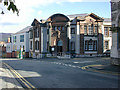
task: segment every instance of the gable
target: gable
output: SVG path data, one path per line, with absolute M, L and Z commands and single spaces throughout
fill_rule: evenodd
M 98 21 L 103 21 L 104 19 L 98 16 L 93 13 L 92 13 L 87 16 L 89 16 L 95 20 Z
M 35 26 L 41 23 L 36 19 L 34 19 L 31 25 L 31 26 Z

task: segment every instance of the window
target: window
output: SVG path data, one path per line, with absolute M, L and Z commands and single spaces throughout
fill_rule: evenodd
M 35 38 L 37 38 L 37 28 L 36 30 L 35 28 L 34 33 Z
M 57 30 L 57 26 L 55 26 L 54 30 L 56 31 Z
M 85 50 L 88 50 L 88 41 L 85 41 Z
M 37 28 L 37 37 L 39 37 L 39 30 Z
M 108 31 L 108 27 L 105 27 L 104 30 L 104 36 L 108 37 L 109 35 Z
M 87 35 L 87 25 L 84 25 L 84 35 Z
M 108 41 L 105 41 L 104 47 L 105 49 L 109 49 L 109 46 Z
M 94 41 L 94 48 L 93 48 L 96 52 L 97 48 L 97 41 Z
M 16 36 L 13 36 L 13 42 L 16 42 Z
M 30 48 L 32 51 L 32 41 L 30 41 Z
M 20 35 L 20 42 L 24 42 L 24 35 Z
M 75 28 L 71 28 L 71 34 L 75 34 Z
M 62 30 L 64 30 L 64 26 L 63 25 Z
M 33 31 L 30 31 L 30 39 L 34 38 L 33 37 Z
M 95 25 L 95 30 L 94 34 L 97 35 L 98 31 L 98 27 L 99 26 Z
M 93 42 L 91 41 L 90 40 L 88 44 L 89 50 L 93 50 Z
M 109 36 L 112 37 L 112 31 L 109 31 Z
M 89 25 L 88 28 L 89 32 L 88 33 L 89 35 L 93 35 L 93 25 Z
M 39 50 L 39 41 L 36 41 L 35 44 L 35 49 L 38 50 Z
M 86 40 L 85 43 L 85 51 L 96 51 L 97 49 L 97 41 L 96 40 L 92 41 L 94 40 Z
M 61 27 L 59 25 L 58 30 L 61 30 Z
M 49 34 L 49 29 L 47 29 L 47 34 Z
M 71 42 L 71 49 L 72 51 L 75 50 L 75 42 Z

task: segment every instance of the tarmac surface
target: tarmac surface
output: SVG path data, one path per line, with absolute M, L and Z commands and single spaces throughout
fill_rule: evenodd
M 104 75 L 102 77 L 104 77 L 104 78 L 107 77 L 107 74 L 109 76 L 110 75 L 109 79 L 111 77 L 111 75 L 113 75 L 112 77 L 118 76 L 118 80 L 120 75 L 119 69 L 120 70 L 120 67 L 119 66 L 115 66 L 110 64 L 110 58 L 74 58 L 74 59 L 69 59 L 69 60 L 60 60 L 61 59 L 51 58 L 51 59 L 46 58 L 46 59 L 24 59 L 24 60 L 21 60 L 19 61 L 18 59 L 0 59 L 0 89 L 3 89 L 3 88 L 5 89 L 5 88 L 13 88 L 16 89 L 17 88 L 17 89 L 21 89 L 22 88 L 23 89 L 23 86 L 18 81 L 16 78 L 11 72 L 10 70 L 8 70 L 8 68 L 4 66 L 3 66 L 3 62 L 2 61 L 6 62 L 7 63 L 8 62 L 8 64 L 13 65 L 13 67 L 15 67 L 15 65 L 13 65 L 13 64 L 19 65 L 19 64 L 23 64 L 24 65 L 26 62 L 29 62 L 28 65 L 30 65 L 32 67 L 33 67 L 32 64 L 29 64 L 29 63 L 35 62 L 33 63 L 34 65 L 37 65 L 39 63 L 39 65 L 45 68 L 45 66 L 44 65 L 47 65 L 48 66 L 51 67 L 51 64 L 54 64 L 54 65 L 52 65 L 52 67 L 54 66 L 55 67 L 58 68 L 59 70 L 67 70 L 68 71 L 68 69 L 70 69 L 69 67 L 71 67 L 71 72 L 75 71 L 75 73 L 78 73 L 78 70 L 76 69 L 74 70 L 74 69 L 72 69 L 72 68 L 79 68 L 82 69 L 83 71 L 81 71 L 82 73 L 81 74 L 83 74 L 83 76 L 82 77 L 89 73 L 90 70 L 90 75 L 92 75 L 91 72 L 99 72 L 97 73 L 100 76 L 99 73 L 100 73 Z M 43 73 L 44 75 L 50 74 L 50 72 L 49 71 L 47 71 L 47 69 L 40 69 L 40 71 L 45 72 L 45 73 Z M 19 73 L 20 73 L 26 78 L 28 77 L 28 74 L 25 74 L 25 71 L 24 72 L 23 71 L 22 72 L 20 71 Z M 32 74 L 37 75 L 37 73 L 30 73 L 30 72 L 27 72 L 30 73 L 29 76 L 31 77 L 30 74 L 32 75 Z M 57 69 L 51 68 L 56 71 Z M 39 80 L 42 81 L 43 80 L 44 83 L 44 79 Z M 44 84 L 41 83 L 41 85 L 43 85 L 44 88 Z M 84 75 L 84 70 L 86 74 Z M 22 63 L 22 61 L 25 62 L 25 63 Z M 28 78 L 28 82 L 30 79 Z M 95 74 L 92 76 L 97 75 Z M 25 68 L 25 66 L 22 67 Z M 45 72 L 45 70 L 48 72 Z M 51 71 L 55 73 L 54 71 Z M 64 72 L 64 74 L 67 74 Z M 76 77 L 79 77 L 79 76 L 76 76 Z M 107 80 L 110 80 L 107 78 Z M 18 60 L 17 62 L 16 60 Z M 11 61 L 12 63 L 10 63 Z M 18 64 L 18 62 L 20 63 Z M 26 68 L 27 70 L 28 68 Z M 61 73 L 63 73 L 63 71 Z M 87 70 L 88 72 L 86 72 Z M 71 75 L 70 77 L 72 77 Z M 48 79 L 50 79 L 49 77 Z M 96 78 L 96 80 L 98 79 Z M 73 81 L 75 80 L 73 79 Z M 38 85 L 36 84 L 36 86 Z M 73 85 L 71 84 L 71 86 Z M 111 85 L 111 87 L 113 86 Z M 54 87 L 53 85 L 52 87 Z M 67 84 L 67 85 L 70 86 Z M 114 84 L 113 87 L 114 87 Z M 95 60 L 97 60 L 95 61 Z M 12 64 L 12 63 L 14 63 Z M 35 64 L 35 63 L 37 63 Z M 50 63 L 52 63 L 50 64 Z M 61 67 L 61 66 L 63 66 Z M 97 76 L 97 77 L 99 77 Z M 104 76 L 106 76 L 104 77 Z M 101 79 L 103 79 L 101 78 Z M 68 81 L 70 81 L 68 80 Z M 85 81 L 83 80 L 85 82 Z M 114 82 L 116 82 L 114 81 Z M 38 83 L 36 82 L 36 83 Z M 59 82 L 59 83 L 61 83 Z M 58 86 L 56 85 L 56 86 Z M 59 86 L 59 87 L 61 87 Z M 78 87 L 76 86 L 76 87 Z M 94 60 L 94 61 L 93 60 Z M 18 67 L 17 67 L 18 68 Z M 20 68 L 19 68 L 20 69 Z M 16 69 L 17 70 L 17 69 Z M 36 69 L 35 69 L 36 70 Z M 72 70 L 73 70 L 73 71 Z M 37 71 L 36 71 L 37 72 Z M 41 73 L 41 72 L 40 72 Z M 41 76 L 40 76 L 41 77 Z M 58 78 L 58 77 L 57 78 Z M 86 77 L 87 78 L 87 77 Z M 90 78 L 89 78 L 90 79 Z M 112 79 L 111 79 L 112 80 Z M 106 82 L 106 81 L 105 81 Z M 72 83 L 72 82 L 71 82 Z M 49 85 L 49 84 L 48 84 Z M 84 85 L 84 84 L 83 84 Z M 49 87 L 49 86 L 48 86 Z M 90 86 L 89 87 L 90 87 Z

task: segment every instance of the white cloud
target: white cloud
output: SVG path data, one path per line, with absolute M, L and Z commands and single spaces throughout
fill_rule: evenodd
M 107 2 L 110 0 L 15 0 L 15 3 L 20 11 L 19 16 L 16 15 L 18 14 L 13 14 L 13 13 L 11 10 L 10 12 L 8 11 L 7 10 L 3 5 L 4 4 L 0 4 L 0 8 L 1 7 L 4 9 L 5 13 L 6 14 L 2 15 L 0 13 L 0 24 L 1 22 L 0 27 L 0 32 L 9 32 L 7 31 L 13 32 L 17 32 L 17 30 L 19 30 L 25 27 L 26 27 L 26 26 L 31 24 L 30 20 L 36 18 L 32 16 L 35 11 L 34 7 L 35 8 L 39 6 L 41 6 L 41 7 L 46 5 L 54 3 L 59 4 L 63 3 L 64 2 L 97 2 L 101 1 L 99 2 L 105 1 L 103 2 L 107 1 Z M 41 9 L 40 11 L 37 12 L 39 16 L 40 15 L 42 14 L 42 13 Z M 2 25 L 6 23 L 11 25 L 8 26 L 4 25 Z
M 42 10 L 40 10 L 39 12 L 38 10 L 38 15 L 41 15 L 42 14 Z

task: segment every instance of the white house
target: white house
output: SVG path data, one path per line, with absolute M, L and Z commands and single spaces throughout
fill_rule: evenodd
M 7 53 L 7 57 L 18 57 L 19 55 L 20 49 L 23 48 L 23 53 L 24 57 L 29 57 L 29 32 L 28 32 L 31 27 L 32 26 L 27 26 L 27 27 L 21 30 L 16 33 L 11 35 L 10 40 L 9 44 L 8 42 L 7 44 L 7 48 L 6 49 Z
M 104 47 L 103 50 L 104 48 L 103 52 L 106 52 L 107 50 L 111 50 L 112 42 L 112 31 L 110 30 L 111 28 L 111 24 L 112 26 L 111 22 L 111 18 L 104 18 L 103 27 L 103 32 L 102 30 L 103 36 L 103 43 Z

